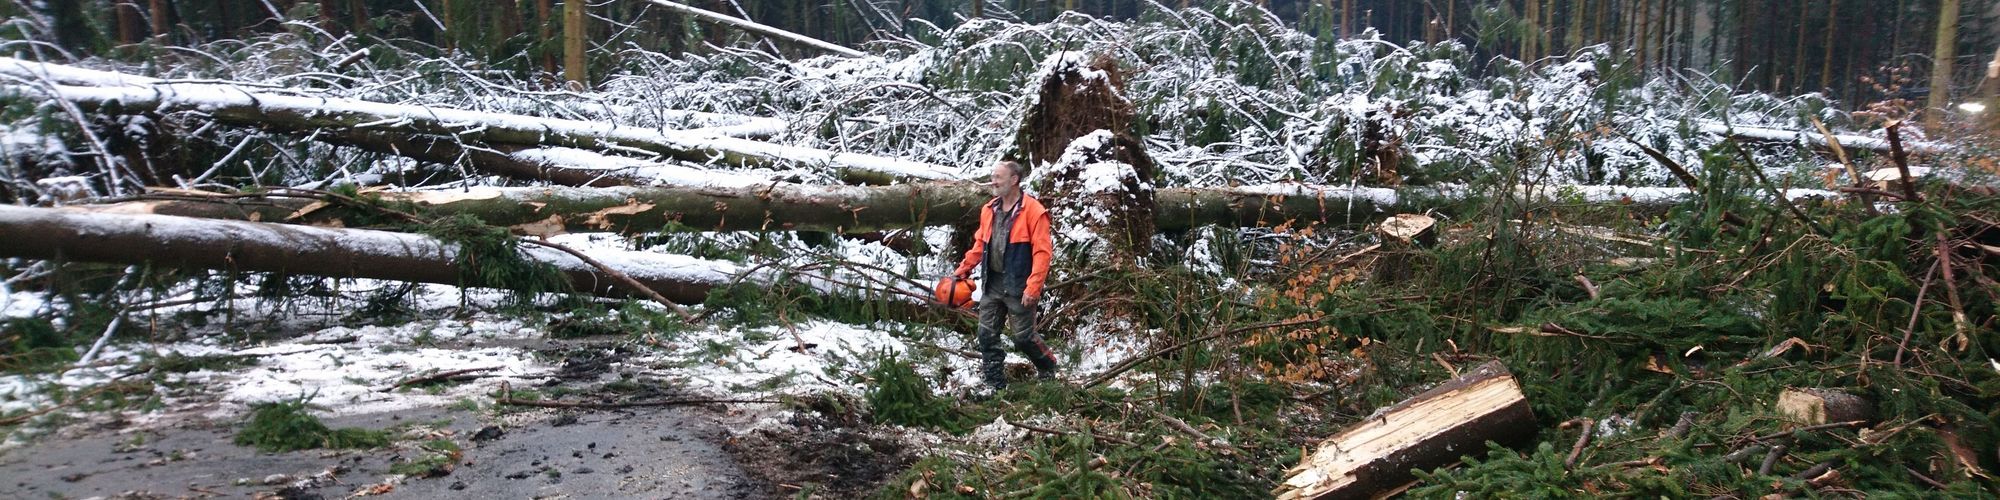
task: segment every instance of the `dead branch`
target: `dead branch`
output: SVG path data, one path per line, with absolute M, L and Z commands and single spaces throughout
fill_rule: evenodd
M 662 296 L 651 288 L 620 271 L 602 263 L 584 253 L 569 247 L 540 239 L 520 238 L 521 242 L 549 248 L 564 252 L 597 269 L 613 279 L 629 290 L 635 292 L 667 307 L 674 311 L 685 321 L 690 324 L 697 323 L 696 318 L 683 307 Z
M 611 409 L 645 407 L 667 407 L 715 404 L 775 404 L 783 402 L 776 400 L 750 399 L 684 399 L 626 402 L 580 402 L 517 400 L 512 398 L 509 384 L 503 382 L 500 393 L 495 399 L 496 404 L 529 407 L 552 408 Z
M 1296 320 L 1256 324 L 1201 336 L 1118 363 L 1082 386 L 1087 389 L 1107 382 L 1142 363 L 1180 350 L 1192 345 L 1239 333 L 1261 329 L 1294 326 L 1319 322 L 1321 319 Z
M 380 392 L 390 392 L 403 387 L 430 383 L 448 380 L 471 374 L 497 370 L 503 368 L 498 366 L 445 371 L 406 379 L 380 390 Z

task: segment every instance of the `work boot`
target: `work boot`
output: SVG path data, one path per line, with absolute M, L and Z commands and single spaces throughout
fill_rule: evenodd
M 1057 376 L 1057 370 L 1052 366 L 1044 368 L 1038 366 L 1036 378 L 1038 381 L 1047 382 L 1058 381 Z

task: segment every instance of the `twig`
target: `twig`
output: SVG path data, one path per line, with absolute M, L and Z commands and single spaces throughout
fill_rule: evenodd
M 1903 336 L 1899 342 L 1897 350 L 1891 365 L 1900 369 L 1903 355 L 1907 349 L 1907 345 L 1912 336 L 1921 312 L 1922 304 L 1934 277 L 1939 263 L 1934 262 L 1932 267 L 1926 271 L 1925 276 L 1921 283 L 1918 293 L 1912 305 L 1912 311 Z M 1864 364 L 1868 358 L 1863 356 Z
M 1682 165 L 1668 157 L 1662 152 L 1644 144 L 1621 131 L 1617 131 L 1620 136 L 1632 144 L 1640 148 L 1642 152 L 1666 168 L 1692 192 L 1700 192 L 1699 183 L 1696 177 Z
M 1797 218 L 1811 228 L 1815 234 L 1824 237 L 1830 237 L 1831 233 L 1826 230 L 1788 198 L 1765 176 L 1760 167 L 1746 149 L 1731 140 L 1730 144 L 1746 162 L 1749 170 L 1758 181 L 1761 186 L 1773 197 L 1775 202 L 1783 206 Z
M 1920 196 L 1915 187 L 1913 179 L 1908 168 L 1908 162 L 1907 155 L 1902 146 L 1899 130 L 1902 123 L 1900 119 L 1889 123 L 1886 128 L 1888 138 L 1891 148 L 1891 158 L 1900 175 L 1901 184 L 1906 200 L 1919 200 Z
M 1820 121 L 1816 118 L 1811 118 L 1811 123 L 1825 138 L 1829 146 L 1850 176 L 1850 179 L 1858 185 L 1865 182 L 1839 142 L 1836 136 Z
M 1851 187 L 1840 187 L 1837 191 L 1848 193 L 1865 194 L 1890 198 L 1900 201 L 1905 200 L 1904 195 L 1867 187 Z
M 71 406 L 83 400 L 87 400 L 116 386 L 118 384 L 109 382 L 84 394 L 70 398 L 60 403 L 41 409 L 5 418 L 0 418 L 0 426 L 9 426 L 21 423 L 42 415 Z
M 1691 430 L 1698 412 L 1683 412 L 1679 417 L 1677 421 L 1669 430 L 1664 437 L 1665 440 L 1677 439 L 1684 436 Z
M 1566 470 L 1574 470 L 1583 450 L 1589 445 L 1592 437 L 1595 423 L 1593 419 L 1587 418 L 1576 418 L 1562 423 L 1558 428 L 1566 428 L 1574 425 L 1580 428 L 1580 435 L 1574 443 L 1570 452 L 1564 462 Z
M 1946 490 L 1950 487 L 1942 483 L 1923 474 L 1916 470 L 1906 465 L 1902 467 L 1911 475 L 1920 481 L 1926 484 L 1941 490 Z
M 380 392 L 391 392 L 397 389 L 407 386 L 424 384 L 451 379 L 465 375 L 476 373 L 498 370 L 503 367 L 488 367 L 464 369 L 447 371 L 406 379 L 386 388 L 380 390 Z
M 1947 302 L 1951 309 L 1954 331 L 1953 339 L 1958 339 L 1961 351 L 1967 343 L 1968 320 L 1960 301 L 1955 285 L 1954 272 L 1950 247 L 1943 224 L 1939 222 L 1935 231 L 1937 260 L 1947 297 Z
M 1197 442 L 1223 448 L 1227 453 L 1238 454 L 1242 451 L 1224 440 L 1210 436 L 1182 420 L 1154 409 L 1135 405 L 1134 407 L 1150 413 L 1159 418 L 1169 426 L 1198 440 Z
M 1868 421 L 1860 420 L 1853 421 L 1836 422 L 1803 427 L 1794 430 L 1778 432 L 1755 437 L 1754 441 L 1766 441 L 1787 436 L 1796 436 L 1811 432 L 1822 430 L 1865 426 Z
M 655 291 L 627 275 L 594 259 L 579 251 L 569 247 L 544 240 L 523 238 L 518 241 L 554 249 L 568 254 L 599 270 L 627 288 L 669 308 L 681 316 L 683 320 L 690 324 L 698 323 L 699 319 L 678 304 L 671 301 L 660 295 Z
M 1793 479 L 1800 480 L 1810 480 L 1824 474 L 1834 466 L 1838 462 L 1830 460 L 1818 464 L 1790 477 Z
M 1296 320 L 1256 324 L 1201 336 L 1121 362 L 1092 379 L 1081 387 L 1087 389 L 1100 385 L 1142 363 L 1185 348 L 1194 344 L 1238 333 L 1267 328 L 1274 328 L 1314 323 L 1322 320 L 1316 319 Z
M 1598 288 L 1589 278 L 1581 273 L 1574 275 L 1574 279 L 1580 284 L 1587 293 L 1588 297 L 1592 300 L 1596 300 L 1600 298 L 1600 294 Z
M 1757 476 L 1768 475 L 1777 462 L 1786 454 L 1787 445 L 1779 444 L 1771 448 L 1761 463 L 1757 471 Z
M 615 409 L 620 408 L 689 406 L 693 405 L 718 404 L 783 403 L 776 400 L 728 399 L 686 399 L 607 403 L 516 400 L 511 398 L 508 384 L 503 382 L 500 395 L 496 399 L 496 404 L 518 406 L 549 408 Z
M 1040 427 L 1013 421 L 1010 419 L 1002 419 L 1007 423 L 1012 426 L 1026 430 L 1042 433 L 1061 436 L 1067 436 L 1070 432 Z M 1113 436 L 1095 433 L 1091 433 L 1093 438 L 1116 444 L 1129 445 L 1134 444 L 1127 440 Z

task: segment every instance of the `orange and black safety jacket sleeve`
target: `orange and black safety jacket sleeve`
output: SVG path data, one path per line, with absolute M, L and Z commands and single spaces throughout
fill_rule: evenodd
M 1015 218 L 1009 232 L 1010 257 L 1016 255 L 1014 247 L 1031 252 L 1023 259 L 1011 258 L 1007 260 L 1021 263 L 1026 269 L 1013 270 L 1028 272 L 1022 297 L 1038 297 L 1047 278 L 1049 266 L 1053 256 L 1053 247 L 1050 216 L 1038 200 L 1024 195 L 1020 213 Z M 982 209 L 979 228 L 975 233 L 972 247 L 968 250 L 953 275 L 969 277 L 972 270 L 983 263 L 987 246 L 991 239 L 994 202 L 989 202 Z

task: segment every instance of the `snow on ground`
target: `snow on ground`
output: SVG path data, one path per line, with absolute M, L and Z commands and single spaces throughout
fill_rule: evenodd
M 860 395 L 866 388 L 859 375 L 874 367 L 875 360 L 892 355 L 911 359 L 916 348 L 902 338 L 904 327 L 894 324 L 856 325 L 813 319 L 786 326 L 751 328 L 713 328 L 690 332 L 669 344 L 667 352 L 634 361 L 641 364 L 681 362 L 686 364 L 667 373 L 686 380 L 690 389 L 703 393 L 751 396 L 778 394 L 807 394 L 826 391 Z M 977 361 L 946 353 L 922 358 L 943 360 L 943 366 L 919 366 L 919 370 L 951 373 L 937 380 L 947 390 L 979 384 Z M 970 338 L 963 343 L 951 342 L 942 347 L 970 350 Z

